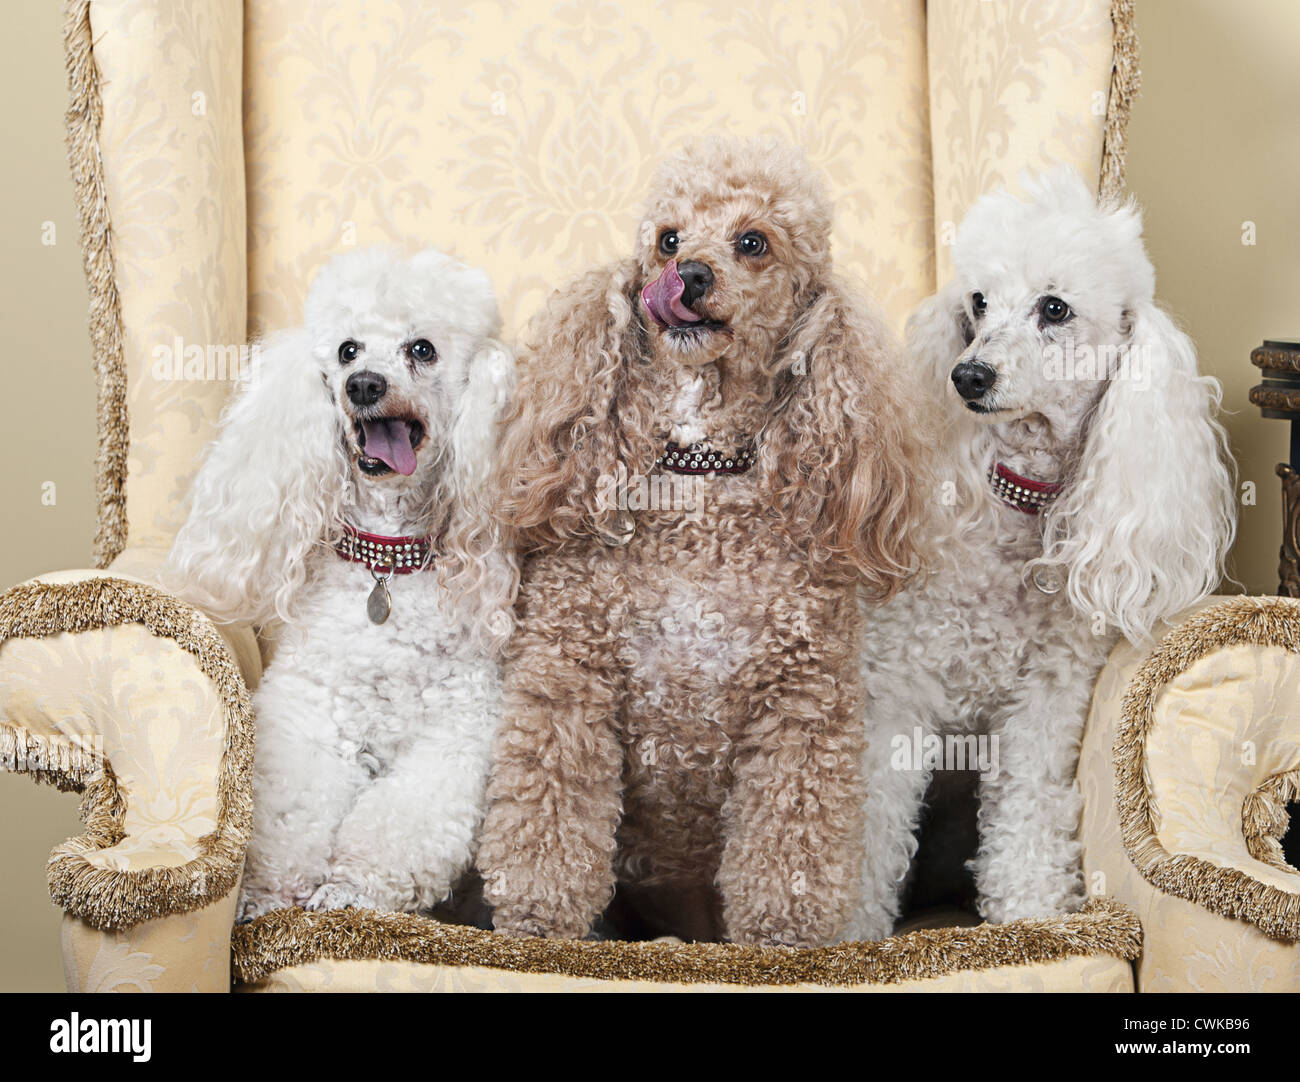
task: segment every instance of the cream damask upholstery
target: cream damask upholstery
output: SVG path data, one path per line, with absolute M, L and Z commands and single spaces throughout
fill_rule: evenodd
M 975 197 L 1000 185 L 1013 183 L 1019 170 L 1058 161 L 1072 164 L 1086 177 L 1101 176 L 1102 188 L 1119 187 L 1124 135 L 1123 125 L 1113 123 L 1103 132 L 1104 121 L 1126 107 L 1136 85 L 1121 79 L 1112 81 L 1101 77 L 1115 67 L 1121 71 L 1137 57 L 1126 55 L 1133 29 L 1123 20 L 1132 3 L 1115 4 L 1115 20 L 1109 3 L 1007 3 L 938 0 L 927 7 L 929 98 L 937 285 L 950 278 L 953 232 Z
M 579 270 L 627 251 L 654 162 L 703 131 L 780 135 L 801 144 L 828 178 L 837 207 L 836 260 L 876 294 L 894 323 L 946 277 L 953 225 L 977 195 L 1031 167 L 1064 160 L 1113 193 L 1122 183 L 1125 118 L 1137 79 L 1131 0 L 881 0 L 815 6 L 803 0 L 759 0 L 740 9 L 693 0 L 636 5 L 603 0 L 528 0 L 512 5 L 441 0 L 67 0 L 70 154 L 80 207 L 99 395 L 97 569 L 45 576 L 0 597 L 0 765 L 85 793 L 86 834 L 56 849 L 50 867 L 51 894 L 66 911 L 64 954 L 71 989 L 226 989 L 232 974 L 231 918 L 249 821 L 253 721 L 247 698 L 264 661 L 250 628 L 221 628 L 157 588 L 160 560 L 182 518 L 197 458 L 212 435 L 247 336 L 296 322 L 312 271 L 340 249 L 379 242 L 442 246 L 493 274 L 510 336 L 519 332 L 546 293 Z M 1239 773 L 1224 756 L 1238 732 L 1182 747 L 1160 713 L 1144 765 L 1156 791 L 1129 793 L 1133 823 L 1120 831 L 1109 745 L 1126 723 L 1117 699 L 1140 656 L 1119 651 L 1100 683 L 1080 777 L 1089 799 L 1084 834 L 1096 890 L 1136 909 L 1148 927 L 1136 982 L 1160 988 L 1231 982 L 1234 958 L 1251 957 L 1238 986 L 1294 986 L 1295 911 L 1262 889 L 1295 895 L 1294 874 L 1277 860 L 1280 806 L 1294 793 L 1296 718 L 1259 705 L 1268 687 L 1295 680 L 1286 644 L 1229 647 L 1159 700 L 1168 715 L 1247 725 L 1260 748 L 1256 765 Z M 290 923 L 238 931 L 233 969 L 248 988 L 748 987 L 779 971 L 794 988 L 1133 988 L 1141 932 L 1131 910 L 1099 899 L 1082 915 L 951 935 L 926 931 L 799 961 L 723 948 L 593 944 L 515 949 L 429 922 Z M 1209 897 L 1188 878 L 1189 855 L 1246 876 Z M 1247 800 L 1250 844 L 1232 807 Z M 1160 808 L 1154 841 L 1136 829 Z M 1235 690 L 1211 709 L 1205 687 Z
M 199 452 L 210 439 L 231 385 L 230 379 L 178 378 L 178 361 L 221 356 L 214 347 L 244 344 L 247 331 L 247 278 L 241 63 L 243 20 L 241 0 L 166 3 L 131 0 L 97 0 L 87 6 L 102 112 L 98 136 L 112 237 L 111 257 L 120 310 L 129 440 L 124 487 L 131 544 L 139 549 L 166 549 L 183 517 L 186 495 Z
M 1096 686 L 1077 773 L 1084 798 L 1084 867 L 1090 890 L 1119 900 L 1138 912 L 1145 930 L 1144 950 L 1137 964 L 1138 988 L 1150 991 L 1300 991 L 1300 873 L 1283 862 L 1277 842 L 1288 827 L 1286 804 L 1297 797 L 1295 781 L 1300 774 L 1300 601 L 1277 598 L 1213 599 L 1188 618 L 1148 654 L 1123 644 L 1114 651 Z
M 876 295 L 895 324 L 936 285 L 936 241 L 942 276 L 952 227 L 975 196 L 1031 167 L 1062 160 L 1095 177 L 1102 163 L 1112 96 L 1113 34 L 1109 0 L 876 0 L 815 6 L 796 0 L 766 0 L 739 8 L 693 0 L 641 6 L 600 0 L 528 0 L 520 5 L 406 0 L 96 0 L 88 6 L 105 117 L 100 129 L 110 210 L 126 223 L 112 230 L 125 341 L 123 353 L 131 436 L 125 486 L 132 545 L 164 546 L 179 524 L 196 458 L 209 439 L 229 380 L 158 380 L 158 347 L 222 347 L 298 321 L 310 275 L 329 257 L 353 245 L 435 244 L 489 270 L 497 287 L 508 336 L 516 335 L 549 292 L 579 271 L 627 253 L 655 162 L 700 133 L 776 134 L 801 144 L 826 176 L 837 207 L 836 259 Z

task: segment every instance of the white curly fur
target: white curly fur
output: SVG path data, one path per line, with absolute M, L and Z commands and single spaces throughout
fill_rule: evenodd
M 514 359 L 495 337 L 500 322 L 489 278 L 434 250 L 410 256 L 380 247 L 339 256 L 320 271 L 308 295 L 304 327 L 271 335 L 258 348 L 250 377 L 237 390 L 194 484 L 191 513 L 171 552 L 167 579 L 176 591 L 221 620 L 268 624 L 275 654 L 254 697 L 257 726 L 253 827 L 244 880 L 243 916 L 297 903 L 326 909 L 353 904 L 400 912 L 429 907 L 444 899 L 471 861 L 500 706 L 499 652 L 510 632 L 517 568 L 484 497 L 493 472 L 497 422 L 513 387 Z M 330 548 L 343 523 L 381 535 L 434 535 L 437 568 L 391 578 L 392 614 L 381 626 L 368 622 L 365 602 L 374 582 L 366 566 L 341 560 Z M 424 426 L 413 474 L 367 475 L 360 467 L 357 422 L 367 412 L 349 401 L 345 380 L 363 370 L 384 376 L 388 388 L 368 415 L 410 417 Z M 408 347 L 421 338 L 434 344 L 436 360 L 418 361 Z M 338 350 L 347 339 L 361 344 L 358 359 L 344 364 Z
M 1235 530 L 1234 482 L 1223 430 L 1213 417 L 1221 399 L 1217 381 L 1198 375 L 1193 344 L 1154 303 L 1154 272 L 1142 244 L 1140 212 L 1132 205 L 1100 205 L 1075 173 L 1061 171 L 1023 180 L 1024 200 L 1002 191 L 977 201 L 957 234 L 954 281 L 919 307 L 908 324 L 909 356 L 931 394 L 936 450 L 928 528 L 933 571 L 886 605 L 867 610 L 863 669 L 866 685 L 868 814 L 862 900 L 850 933 L 856 938 L 885 937 L 894 927 L 930 773 L 894 754 L 898 741 L 954 733 L 996 736 L 999 771 L 980 783 L 979 850 L 973 864 L 981 914 L 994 922 L 1070 910 L 1084 898 L 1076 831 L 1081 802 L 1074 776 L 1085 714 L 1096 675 L 1119 635 L 1144 643 L 1170 618 L 1215 589 Z M 986 477 L 995 460 L 1022 475 L 1066 484 L 1056 502 L 1042 515 L 1028 516 L 998 501 Z M 978 415 L 965 405 L 950 380 L 956 363 L 977 359 L 997 371 L 996 383 L 979 403 L 994 412 Z M 1092 349 L 1123 346 L 1128 362 L 1108 379 L 1062 378 L 1061 361 L 1073 346 L 1078 377 Z M 1059 325 L 1043 319 L 1040 306 L 1047 295 L 1067 301 L 1074 315 Z M 971 300 L 978 292 L 986 299 L 982 315 Z

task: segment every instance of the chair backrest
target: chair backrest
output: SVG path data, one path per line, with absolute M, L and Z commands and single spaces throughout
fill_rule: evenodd
M 297 323 L 309 278 L 323 261 L 349 246 L 382 243 L 442 246 L 494 275 L 509 337 L 520 329 L 548 292 L 582 269 L 629 253 L 652 170 L 659 159 L 700 133 L 775 134 L 803 145 L 826 176 L 836 205 L 835 259 L 872 291 L 895 324 L 946 275 L 951 229 L 974 197 L 1027 167 L 1063 160 L 1114 186 L 1121 176 L 1123 123 L 1133 84 L 1130 1 L 1091 0 L 873 0 L 813 7 L 804 0 L 757 0 L 740 8 L 682 0 L 635 5 L 599 0 L 429 2 L 419 0 L 116 0 L 72 0 L 68 30 L 74 166 L 82 199 L 101 391 L 101 560 L 111 559 L 124 542 L 126 506 L 132 545 L 165 546 L 183 517 L 185 490 L 231 385 L 228 376 L 246 335 Z

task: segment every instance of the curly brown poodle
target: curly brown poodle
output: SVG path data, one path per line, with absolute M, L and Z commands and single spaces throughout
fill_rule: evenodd
M 552 297 L 532 328 L 501 458 L 509 477 L 500 504 L 526 549 L 518 627 L 507 664 L 505 713 L 478 858 L 497 929 L 510 934 L 582 938 L 618 889 L 653 931 L 697 939 L 806 946 L 834 941 L 846 928 L 861 863 L 863 806 L 856 589 L 889 597 L 914 570 L 915 454 L 892 343 L 877 317 L 831 274 L 829 198 L 800 153 L 780 143 L 709 140 L 666 162 L 657 176 L 634 257 L 593 272 Z

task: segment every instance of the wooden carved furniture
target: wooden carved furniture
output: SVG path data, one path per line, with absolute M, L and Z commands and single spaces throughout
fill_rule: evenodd
M 1251 361 L 1263 371 L 1263 382 L 1250 391 L 1250 401 L 1259 407 L 1263 417 L 1289 420 L 1291 424 L 1289 461 L 1276 466 L 1283 486 L 1283 535 L 1279 564 L 1280 583 L 1278 592 L 1281 596 L 1300 597 L 1300 340 L 1267 340 L 1251 352 Z

